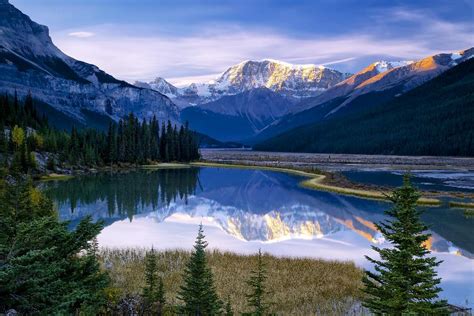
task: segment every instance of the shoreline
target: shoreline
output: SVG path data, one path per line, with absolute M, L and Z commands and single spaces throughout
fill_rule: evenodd
M 44 175 L 40 175 L 36 180 L 41 182 L 46 181 L 64 181 L 78 176 L 103 172 L 126 172 L 136 170 L 181 169 L 195 167 L 212 167 L 256 169 L 287 173 L 308 178 L 299 183 L 300 186 L 309 189 L 330 192 L 367 199 L 389 201 L 388 195 L 391 191 L 391 188 L 350 182 L 344 177 L 333 171 L 326 171 L 304 165 L 285 164 L 278 161 L 269 162 L 267 161 L 218 161 L 204 159 L 201 161 L 186 163 L 170 162 L 172 163 L 161 163 L 142 165 L 130 165 L 126 164 L 91 168 L 81 168 L 76 171 L 68 169 L 69 173 L 64 173 L 54 172 Z M 417 204 L 436 207 L 445 203 L 451 208 L 474 208 L 474 202 L 457 201 L 452 199 L 469 197 L 468 198 L 474 199 L 471 193 L 439 191 L 435 192 L 420 191 L 422 195 Z M 441 200 L 446 197 L 450 199 L 449 201 Z
M 253 165 L 206 162 L 194 162 L 189 164 L 192 165 L 206 167 L 243 168 L 265 170 L 288 173 L 310 178 L 311 179 L 304 180 L 299 183 L 300 186 L 306 188 L 316 190 L 331 192 L 368 199 L 389 201 L 387 194 L 391 193 L 387 191 L 364 190 L 353 188 L 347 188 L 335 185 L 323 183 L 327 178 L 327 176 L 323 174 L 317 174 L 317 173 L 283 167 L 276 167 Z M 433 198 L 424 197 L 420 197 L 417 203 L 421 205 L 438 206 L 442 205 L 441 200 Z

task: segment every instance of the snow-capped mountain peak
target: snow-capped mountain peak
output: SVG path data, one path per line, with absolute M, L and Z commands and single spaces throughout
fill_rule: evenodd
M 155 90 L 165 95 L 170 98 L 175 98 L 180 95 L 179 89 L 161 77 L 157 77 L 152 81 L 148 83 L 138 81 L 133 84 L 138 87 L 150 89 Z
M 301 98 L 315 96 L 347 78 L 349 75 L 323 66 L 312 64 L 308 64 L 298 65 L 272 59 L 257 60 L 246 60 L 230 67 L 216 79 L 206 83 L 194 83 L 184 88 L 177 88 L 171 85 L 161 78 L 160 83 L 153 82 L 147 83 L 147 86 L 142 83 L 137 83 L 136 85 L 149 88 L 154 89 L 174 99 L 179 105 L 183 102 L 194 103 L 200 104 L 216 100 L 224 96 L 238 94 L 252 89 L 261 88 L 267 88 L 284 96 L 292 98 Z
M 383 60 L 376 62 L 372 65 L 374 65 L 376 70 L 380 73 L 390 70 L 394 68 L 408 65 L 413 63 L 415 61 L 388 61 Z

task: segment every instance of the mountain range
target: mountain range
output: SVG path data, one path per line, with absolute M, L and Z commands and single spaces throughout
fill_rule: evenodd
M 250 60 L 242 62 L 229 68 L 215 80 L 208 83 L 193 83 L 186 87 L 178 88 L 160 77 L 149 83 L 138 82 L 134 85 L 156 90 L 166 95 L 183 107 L 210 102 L 225 96 L 234 95 L 254 89 L 265 88 L 289 98 L 299 99 L 318 95 L 351 75 L 343 73 L 336 70 L 313 64 L 301 65 L 294 65 L 280 61 L 266 59 L 268 60 L 256 61 Z
M 65 54 L 55 46 L 49 34 L 48 28 L 33 21 L 6 0 L 0 0 L 0 92 L 12 94 L 17 93 L 21 98 L 31 93 L 36 102 L 38 110 L 49 117 L 51 122 L 61 128 L 67 128 L 73 126 L 103 128 L 110 122 L 118 120 L 131 112 L 141 119 L 148 119 L 155 116 L 161 121 L 169 120 L 178 125 L 188 120 L 191 128 L 202 134 L 203 139 L 213 139 L 214 144 L 230 141 L 253 145 L 266 150 L 286 147 L 270 147 L 278 142 L 268 140 L 289 132 L 302 126 L 324 124 L 330 121 L 339 121 L 374 111 L 392 115 L 387 110 L 398 113 L 400 109 L 389 107 L 411 91 L 435 79 L 453 67 L 466 67 L 467 62 L 474 54 L 474 48 L 429 56 L 418 60 L 403 61 L 377 61 L 353 75 L 318 65 L 294 65 L 279 61 L 268 59 L 258 61 L 248 60 L 230 67 L 214 80 L 206 83 L 194 83 L 184 87 L 177 87 L 160 77 L 150 82 L 137 82 L 133 84 L 117 79 L 91 64 L 77 60 Z M 300 145 L 287 150 L 320 150 L 318 146 Z M 436 95 L 436 91 L 424 90 L 426 94 Z M 350 120 L 351 124 L 361 125 L 360 121 Z M 473 105 L 469 103 L 464 106 L 469 110 Z M 464 89 L 471 89 L 463 84 Z

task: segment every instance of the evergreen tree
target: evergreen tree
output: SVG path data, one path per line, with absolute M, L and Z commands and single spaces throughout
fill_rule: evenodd
M 408 175 L 405 175 L 403 186 L 395 190 L 389 198 L 394 204 L 393 208 L 385 212 L 391 219 L 376 225 L 385 238 L 392 243 L 393 248 L 381 248 L 373 246 L 372 248 L 379 253 L 381 260 L 376 260 L 366 256 L 369 261 L 375 265 L 375 272 L 366 271 L 363 281 L 365 285 L 365 291 L 368 295 L 363 304 L 377 315 L 385 314 L 392 315 L 435 315 L 445 314 L 446 301 L 437 300 L 438 294 L 441 290 L 438 286 L 440 282 L 435 269 L 441 262 L 432 257 L 426 256 L 431 252 L 423 245 L 430 239 L 430 234 L 426 233 L 427 227 L 420 221 L 420 212 L 416 207 L 416 203 L 419 197 L 419 193 L 410 183 Z
M 107 136 L 107 147 L 105 160 L 109 162 L 111 164 L 115 163 L 117 160 L 116 156 L 117 150 L 117 142 L 116 129 L 115 124 L 111 122 L 109 125 Z
M 156 301 L 158 305 L 157 308 L 157 315 L 162 315 L 163 313 L 164 308 L 166 304 L 165 292 L 163 279 L 160 275 L 160 277 L 158 277 L 158 286 L 156 296 Z
M 33 186 L 31 181 L 16 174 L 0 180 L 0 312 L 13 308 L 21 314 L 60 315 L 82 313 L 87 315 L 95 313 L 104 302 L 103 290 L 108 282 L 106 275 L 101 272 L 91 242 L 102 229 L 102 223 L 92 223 L 90 218 L 83 219 L 73 231 L 69 231 L 67 222 L 59 223 L 52 202 Z
M 163 311 L 163 307 L 165 306 L 165 293 L 164 286 L 162 278 L 158 276 L 157 271 L 157 258 L 155 250 L 152 247 L 151 251 L 147 252 L 145 259 L 145 286 L 143 290 L 143 296 L 145 303 L 145 308 L 148 313 L 155 315 L 161 315 Z
M 161 134 L 160 141 L 160 157 L 163 162 L 168 162 L 169 160 L 169 155 L 167 146 L 168 140 L 167 130 L 166 130 L 164 122 L 162 122 Z
M 246 295 L 249 307 L 253 308 L 252 309 L 251 315 L 259 316 L 264 315 L 268 312 L 269 304 L 265 301 L 265 297 L 268 293 L 266 289 L 265 282 L 267 278 L 265 265 L 263 261 L 261 250 L 259 249 L 257 260 L 257 264 L 256 269 L 251 271 L 251 275 L 247 283 L 251 288 L 251 292 L 247 295 Z
M 225 316 L 234 316 L 234 314 L 231 304 L 230 297 L 228 297 L 227 300 L 225 308 Z
M 143 296 L 148 306 L 149 305 L 156 301 L 157 284 L 157 270 L 156 253 L 152 247 L 151 251 L 147 252 L 145 258 L 145 286 L 143 289 Z
M 197 316 L 204 315 L 216 315 L 221 313 L 222 307 L 222 303 L 218 298 L 214 284 L 212 271 L 207 264 L 206 253 L 205 249 L 208 245 L 204 238 L 203 229 L 201 224 L 198 231 L 198 235 L 195 242 L 194 249 L 186 266 L 183 277 L 184 283 L 180 288 L 178 298 L 183 301 L 184 305 L 180 309 L 180 313 L 186 315 L 193 315 Z

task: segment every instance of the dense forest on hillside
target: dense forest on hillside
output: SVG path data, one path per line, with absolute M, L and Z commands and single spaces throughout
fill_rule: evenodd
M 271 151 L 371 154 L 430 155 L 474 156 L 474 60 L 471 59 L 452 68 L 438 77 L 407 93 L 375 108 L 352 114 L 346 117 L 307 125 L 286 132 L 256 145 L 253 149 Z
M 32 96 L 27 96 L 22 103 L 17 96 L 0 95 L 0 154 L 2 154 L 4 164 L 9 164 L 8 157 L 13 156 L 11 160 L 11 166 L 26 172 L 36 169 L 36 164 L 34 152 L 47 152 L 53 154 L 49 157 L 48 168 L 54 170 L 57 164 L 67 163 L 72 166 L 100 166 L 106 164 L 128 163 L 143 164 L 154 161 L 168 162 L 173 161 L 187 162 L 199 158 L 198 143 L 194 132 L 189 129 L 187 124 L 180 127 L 174 126 L 169 122 L 160 124 L 156 118 L 140 121 L 132 113 L 117 123 L 110 123 L 108 131 L 104 132 L 94 129 L 77 129 L 73 127 L 70 132 L 58 130 L 49 126 L 47 117 L 37 114 Z

